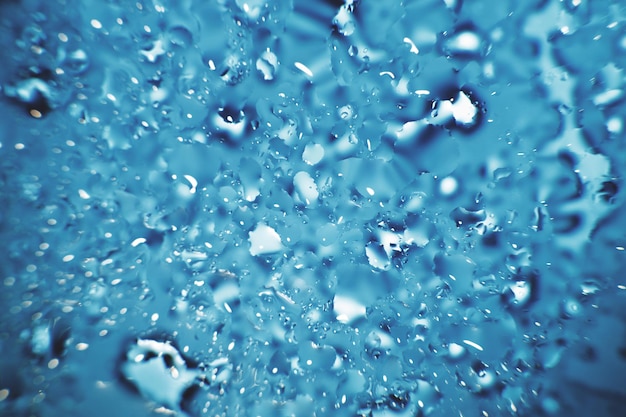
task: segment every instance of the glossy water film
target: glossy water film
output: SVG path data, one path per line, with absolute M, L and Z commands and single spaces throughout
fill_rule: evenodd
M 0 2 L 0 251 L 0 416 L 321 416 L 375 417 L 626 416 L 626 199 L 623 192 L 626 163 L 625 95 L 626 9 L 620 1 L 602 0 L 214 0 L 141 0 L 137 1 L 11 0 Z

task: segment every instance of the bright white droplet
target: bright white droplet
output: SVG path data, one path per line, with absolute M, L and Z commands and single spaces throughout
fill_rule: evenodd
M 277 252 L 283 249 L 283 247 L 280 235 L 271 227 L 263 223 L 258 223 L 256 228 L 249 233 L 249 240 L 251 244 L 250 249 L 250 254 L 254 256 L 269 254 Z
M 366 312 L 366 307 L 355 300 L 346 296 L 339 295 L 335 295 L 333 302 L 333 308 L 336 315 L 336 319 L 340 322 L 345 323 L 350 323 L 359 318 L 365 316 Z
M 454 118 L 457 123 L 464 125 L 471 125 L 475 123 L 478 110 L 466 94 L 462 91 L 458 94 L 457 98 L 453 104 L 453 108 L 452 113 Z
M 323 158 L 325 152 L 323 146 L 319 144 L 307 144 L 304 150 L 302 157 L 303 161 L 309 165 L 315 165 L 320 162 Z
M 313 179 L 308 173 L 304 171 L 299 171 L 294 177 L 293 182 L 298 196 L 306 205 L 310 205 L 317 200 L 319 194 L 316 183 Z
M 442 179 L 440 185 L 440 189 L 441 193 L 445 196 L 449 196 L 455 193 L 458 187 L 458 183 L 456 179 L 451 176 L 449 176 Z

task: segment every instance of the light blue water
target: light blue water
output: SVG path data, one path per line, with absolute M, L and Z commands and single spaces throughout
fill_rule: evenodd
M 624 90 L 626 55 L 626 5 L 616 0 L 497 0 L 329 1 L 283 0 L 141 1 L 15 0 L 0 4 L 0 416 L 373 416 L 484 416 L 623 416 L 626 412 L 626 232 L 624 185 L 626 159 Z

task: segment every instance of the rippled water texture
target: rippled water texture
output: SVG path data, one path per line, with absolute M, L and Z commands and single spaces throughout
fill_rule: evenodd
M 0 10 L 0 416 L 320 416 L 423 417 L 572 416 L 617 417 L 626 415 L 626 285 L 625 128 L 626 3 L 607 0 L 318 0 L 4 0 Z

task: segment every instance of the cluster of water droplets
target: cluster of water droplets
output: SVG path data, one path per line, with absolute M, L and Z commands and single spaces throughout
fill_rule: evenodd
M 624 409 L 626 362 L 625 289 L 626 244 L 623 189 L 624 151 L 624 9 L 613 1 L 334 1 L 260 0 L 97 2 L 27 0 L 0 4 L 0 46 L 6 54 L 0 72 L 0 185 L 0 239 L 3 243 L 0 312 L 0 413 L 15 415 L 152 415 L 156 412 L 195 416 L 442 416 L 565 415 L 578 412 L 610 417 Z

